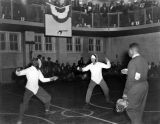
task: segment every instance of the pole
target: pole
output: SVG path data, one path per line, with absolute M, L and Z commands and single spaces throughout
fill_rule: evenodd
M 143 9 L 144 15 L 144 23 L 145 25 L 147 21 L 146 8 Z
M 32 49 L 33 45 L 31 44 L 29 44 L 29 59 L 31 63 L 33 51 Z
M 92 23 L 91 27 L 94 28 L 94 13 L 92 11 L 91 17 L 92 15 L 92 20 L 91 18 Z
M 56 54 L 56 60 L 60 61 L 59 60 L 60 51 L 58 50 L 60 50 L 59 47 L 59 40 L 60 42 L 59 38 L 61 37 L 55 37 L 56 41 L 56 52 L 55 50 Z
M 11 19 L 13 19 L 13 0 L 11 0 Z
M 107 15 L 108 23 L 107 26 L 109 31 L 109 13 L 110 7 L 109 5 Z
M 118 23 L 117 27 L 120 27 L 120 12 L 116 13 L 118 14 Z

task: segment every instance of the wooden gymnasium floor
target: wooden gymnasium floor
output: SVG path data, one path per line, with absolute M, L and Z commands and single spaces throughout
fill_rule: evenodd
M 44 106 L 36 97 L 32 97 L 30 102 L 29 107 L 24 116 L 23 124 L 128 124 L 129 120 L 125 113 L 116 113 L 114 110 L 115 105 L 107 104 L 104 99 L 104 95 L 98 85 L 94 90 L 91 100 L 91 104 L 89 107 L 85 107 L 85 96 L 89 80 L 83 81 L 77 80 L 75 81 L 70 81 L 66 82 L 62 81 L 58 81 L 41 85 L 44 89 L 45 88 L 52 97 L 52 102 L 51 109 L 52 113 L 47 115 L 44 114 Z M 5 85 L 0 84 L 0 124 L 16 124 L 17 114 L 19 110 L 19 106 L 22 100 L 23 95 L 24 91 L 24 81 L 19 81 L 14 83 Z M 160 124 L 160 86 L 159 79 L 150 79 L 149 81 L 150 87 L 148 96 L 147 103 L 144 114 L 144 118 L 145 124 Z M 110 89 L 110 96 L 114 102 L 122 96 L 125 81 L 124 77 L 114 76 L 110 76 L 105 79 Z

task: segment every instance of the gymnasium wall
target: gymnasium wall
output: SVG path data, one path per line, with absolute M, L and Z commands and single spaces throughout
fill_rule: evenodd
M 72 52 L 68 52 L 66 47 L 67 45 L 66 46 L 67 41 L 66 40 L 68 39 L 64 38 L 59 38 L 59 39 L 56 43 L 58 44 L 58 48 L 56 48 L 60 51 L 56 51 L 57 55 L 57 59 L 61 62 L 59 63 L 68 63 L 72 64 L 73 63 L 77 63 L 80 58 L 83 57 L 85 62 L 87 62 L 90 57 L 91 54 L 97 54 L 100 60 L 103 61 L 104 59 L 105 54 L 104 49 L 105 51 L 105 45 L 104 45 L 103 46 L 103 51 L 101 52 L 89 52 L 88 47 L 88 38 L 90 37 L 83 36 L 85 37 L 81 36 L 80 37 L 80 38 L 82 42 L 82 50 L 81 52 L 77 52 L 73 51 Z M 104 44 L 104 40 L 104 38 L 99 38 L 102 40 L 103 44 Z M 78 36 L 76 36 L 71 37 L 74 38 Z M 72 41 L 74 40 L 73 38 Z
M 86 49 L 86 45 L 87 41 L 86 43 L 85 38 L 83 38 L 82 49 L 84 49 L 80 52 L 67 52 L 66 45 L 67 47 L 66 43 L 67 43 L 66 39 L 67 40 L 66 38 L 60 38 L 58 42 L 59 44 L 59 55 L 58 55 L 60 63 L 68 63 L 72 64 L 73 63 L 77 63 L 78 61 L 82 56 L 86 58 L 87 54 L 85 53 L 87 52 Z
M 137 31 L 136 30 L 131 33 L 132 34 L 127 34 L 127 31 L 123 32 L 120 33 L 121 36 L 115 34 L 119 34 L 117 33 L 114 34 L 116 35 L 106 34 L 109 33 L 108 31 L 98 32 L 86 31 L 79 31 L 75 34 L 73 34 L 73 38 L 76 37 L 80 37 L 82 41 L 82 47 L 83 47 L 81 52 L 67 52 L 66 45 L 67 38 L 65 38 L 53 39 L 57 42 L 55 42 L 56 47 L 55 48 L 55 52 L 34 51 L 33 53 L 33 57 L 35 57 L 39 54 L 46 57 L 51 57 L 52 61 L 59 60 L 61 64 L 62 63 L 71 63 L 69 64 L 76 63 L 83 56 L 86 63 L 90 57 L 91 53 L 92 54 L 96 52 L 89 52 L 88 47 L 89 38 L 100 38 L 103 43 L 103 50 L 100 52 L 96 53 L 98 56 L 100 61 L 104 61 L 104 57 L 107 56 L 111 61 L 118 62 L 124 62 L 124 60 L 128 57 L 127 52 L 129 44 L 135 42 L 139 43 L 141 47 L 141 52 L 144 57 L 150 62 L 154 61 L 157 65 L 160 61 L 160 28 L 157 28 L 154 32 L 149 29 L 145 30 L 149 31 L 153 33 L 144 32 L 145 29 L 141 30 Z M 29 46 L 25 45 L 24 38 L 24 32 L 19 29 L 18 32 L 20 32 L 22 36 L 21 37 L 21 50 L 18 52 L 10 52 L 4 51 L 6 52 L 0 52 L 0 83 L 3 82 L 11 82 L 11 74 L 15 68 L 15 67 L 19 66 L 23 66 L 29 63 Z M 134 32 L 141 32 L 139 35 Z M 44 33 L 42 32 L 38 32 L 42 34 Z M 115 33 L 111 32 L 109 32 L 113 34 Z M 103 35 L 98 35 L 98 34 L 102 34 Z M 9 31 L 11 30 L 6 30 Z
M 141 53 L 148 61 L 149 62 L 155 62 L 157 65 L 160 61 L 160 32 L 156 32 L 154 33 L 150 33 L 137 35 L 125 36 L 117 37 L 105 38 L 106 46 L 106 55 L 113 61 L 118 61 L 122 62 L 125 57 L 125 55 L 127 52 L 129 44 L 135 42 L 139 43 L 141 48 Z
M 3 53 L 0 53 L 1 58 L 0 60 L 2 61 L 0 61 L 2 69 L 1 67 L 0 72 L 1 76 L 0 81 L 3 81 L 3 83 L 8 82 L 10 82 L 11 81 L 12 73 L 15 69 L 15 67 L 18 67 L 23 66 L 23 54 L 20 52 L 16 53 L 12 53 L 7 52 Z

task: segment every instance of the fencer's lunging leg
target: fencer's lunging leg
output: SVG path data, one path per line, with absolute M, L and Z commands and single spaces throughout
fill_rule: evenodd
M 51 96 L 41 87 L 39 87 L 39 89 L 36 95 L 45 105 L 45 111 L 49 111 L 50 104 L 51 98 Z
M 106 102 L 109 102 L 110 101 L 109 94 L 109 89 L 105 81 L 103 79 L 100 83 L 100 86 L 102 89 L 106 99 Z
M 97 84 L 93 81 L 91 80 L 87 90 L 86 99 L 86 103 L 89 103 L 91 98 L 92 93 L 94 88 Z
M 23 103 L 21 104 L 20 105 L 20 110 L 18 120 L 20 123 L 22 121 L 25 110 L 28 108 L 29 101 L 34 94 L 29 90 L 27 89 L 25 89 L 25 91 L 23 99 Z

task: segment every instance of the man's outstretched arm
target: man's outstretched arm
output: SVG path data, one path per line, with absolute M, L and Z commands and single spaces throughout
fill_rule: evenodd
M 28 67 L 27 69 L 23 69 L 20 68 L 16 69 L 16 75 L 18 76 L 22 76 L 27 74 L 28 70 Z
M 80 68 L 82 67 L 77 67 L 77 70 L 80 71 L 85 72 L 90 70 L 90 65 L 85 66 L 87 67 Z
M 109 59 L 106 57 L 105 56 L 105 60 L 106 64 L 103 63 L 102 66 L 102 68 L 107 68 L 105 69 L 111 68 L 111 64 Z
M 50 78 L 45 78 L 40 70 L 39 71 L 39 80 L 42 82 L 48 82 L 57 80 L 59 78 L 56 76 L 54 76 Z

